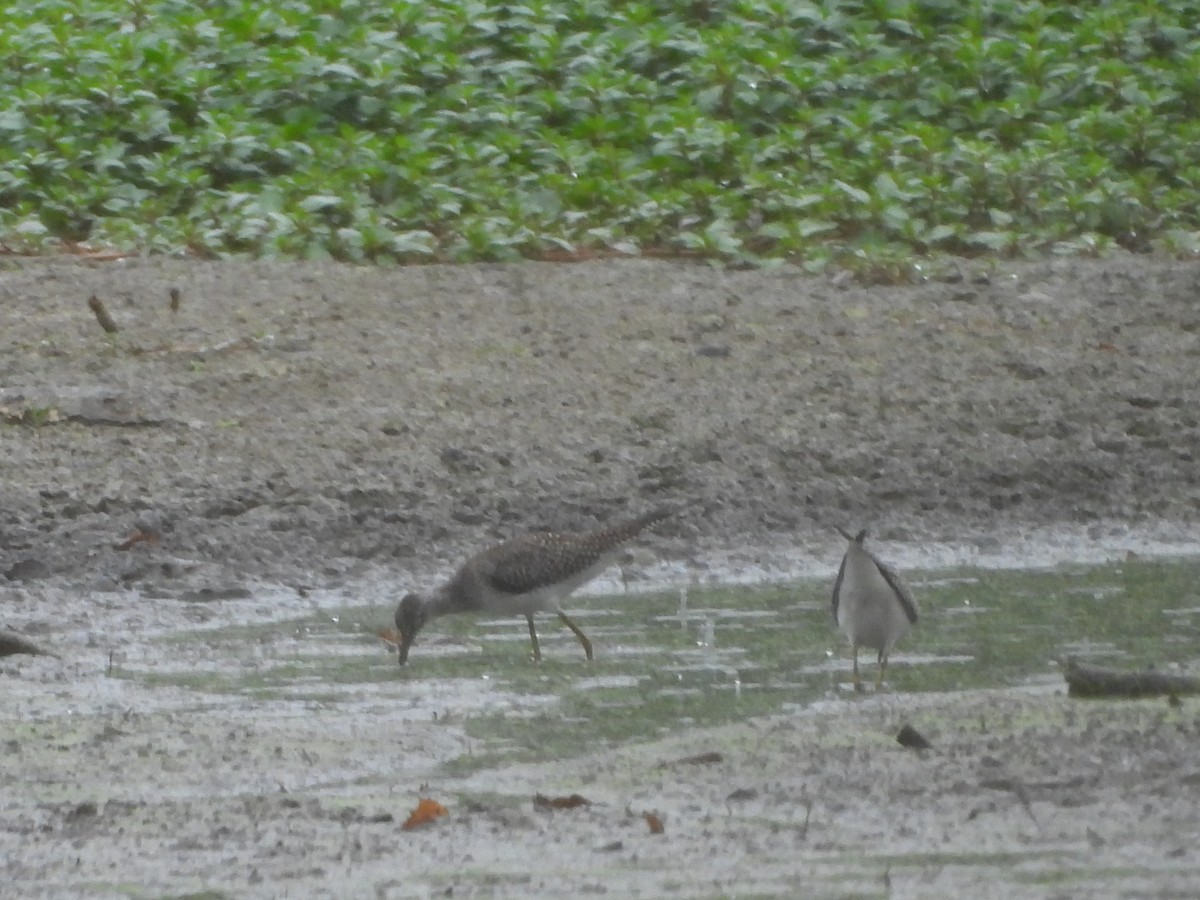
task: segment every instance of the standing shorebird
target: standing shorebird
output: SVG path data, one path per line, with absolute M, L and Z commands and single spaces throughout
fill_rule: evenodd
M 417 634 L 429 620 L 448 614 L 485 613 L 500 615 L 523 615 L 527 621 L 535 661 L 542 661 L 533 615 L 540 611 L 554 612 L 579 640 L 589 661 L 593 659 L 593 646 L 585 634 L 561 609 L 560 601 L 612 564 L 622 547 L 649 526 L 671 516 L 675 510 L 662 507 L 629 521 L 582 534 L 545 532 L 525 534 L 478 553 L 468 559 L 451 579 L 429 595 L 409 594 L 401 600 L 395 613 L 395 624 L 400 633 L 399 664 L 404 665 Z
M 911 593 L 895 571 L 864 548 L 866 529 L 853 536 L 839 527 L 838 532 L 850 542 L 840 567 L 832 594 L 832 611 L 840 629 L 849 639 L 852 649 L 854 686 L 856 691 L 862 690 L 858 664 L 858 653 L 860 646 L 877 650 L 879 667 L 875 690 L 881 687 L 890 651 L 918 619 L 918 610 Z

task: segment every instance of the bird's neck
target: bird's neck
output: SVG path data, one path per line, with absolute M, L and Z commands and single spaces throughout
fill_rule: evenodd
M 446 615 L 470 611 L 463 601 L 462 593 L 456 580 L 452 580 L 438 588 L 427 597 L 426 604 L 427 619 L 433 619 Z

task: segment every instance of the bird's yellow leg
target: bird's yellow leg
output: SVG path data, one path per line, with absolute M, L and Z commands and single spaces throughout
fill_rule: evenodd
M 539 642 L 535 627 L 534 620 L 532 615 L 526 615 L 527 622 L 532 644 L 533 660 L 536 663 L 541 663 L 541 656 Z
M 584 633 L 563 611 L 559 610 L 557 614 L 560 619 L 576 636 L 579 640 L 585 652 L 586 658 L 589 662 L 593 660 L 593 648 L 591 642 Z

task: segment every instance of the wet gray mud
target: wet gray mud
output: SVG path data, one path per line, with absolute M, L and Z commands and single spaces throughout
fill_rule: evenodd
M 1200 504 L 1200 269 L 1195 264 L 1124 256 L 1027 264 L 963 263 L 960 278 L 909 287 L 867 287 L 784 268 L 754 273 L 656 261 L 375 269 L 304 263 L 0 259 L 0 626 L 59 655 L 0 658 L 0 861 L 5 889 L 21 896 L 833 896 L 1189 897 L 1200 880 L 1196 701 L 1075 704 L 1049 683 L 1003 691 L 839 697 L 717 729 L 690 729 L 581 757 L 472 768 L 471 716 L 503 708 L 518 718 L 540 701 L 474 683 L 396 672 L 381 644 L 353 647 L 378 674 L 331 685 L 298 677 L 294 692 L 214 689 L 207 675 L 255 672 L 262 658 L 309 652 L 286 625 L 324 603 L 379 605 L 445 571 L 468 550 L 528 528 L 584 528 L 667 501 L 687 509 L 642 542 L 665 582 L 826 573 L 841 551 L 831 525 L 867 526 L 913 566 L 993 559 L 1012 565 L 1127 552 L 1195 552 Z M 399 826 L 421 795 L 444 801 L 451 815 L 410 833 Z M 207 646 L 202 634 L 267 625 L 231 659 Z M 546 812 L 530 804 L 533 793 L 585 795 L 591 806 Z M 894 736 L 907 722 L 933 742 L 930 750 L 903 749 Z M 120 331 L 103 333 L 86 302 L 101 299 Z M 643 812 L 662 817 L 666 833 L 651 836 Z

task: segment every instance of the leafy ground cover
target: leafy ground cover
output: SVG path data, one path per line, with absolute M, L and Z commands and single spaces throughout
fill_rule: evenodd
M 588 0 L 399 0 L 387 3 L 286 0 L 276 3 L 95 0 L 35 0 L 6 10 L 0 35 L 0 241 L 25 251 L 75 241 L 156 252 L 280 254 L 372 261 L 569 258 L 597 253 L 690 253 L 727 259 L 788 258 L 819 267 L 832 260 L 886 272 L 919 254 L 1098 252 L 1110 245 L 1193 254 L 1200 241 L 1200 3 L 1189 0 L 1092 4 L 878 0 L 818 4 L 785 0 L 677 3 Z

